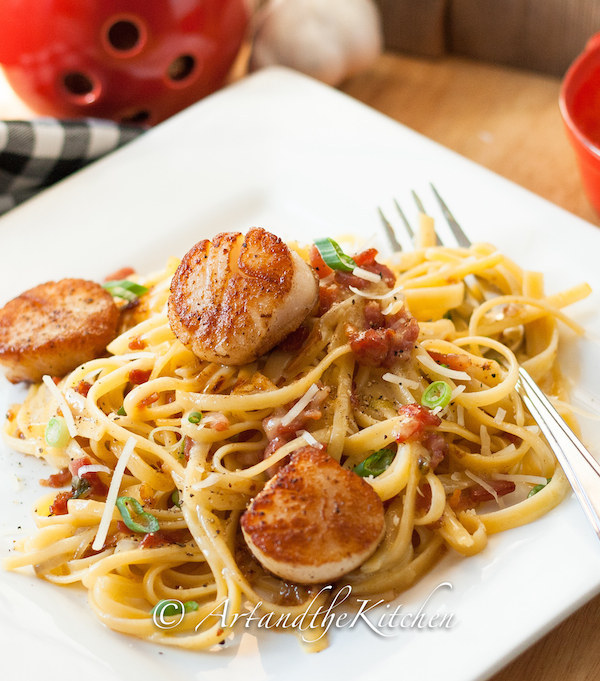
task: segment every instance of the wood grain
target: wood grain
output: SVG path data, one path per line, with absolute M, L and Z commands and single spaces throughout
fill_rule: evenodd
M 341 90 L 402 123 L 536 193 L 596 225 L 600 222 L 584 195 L 572 151 L 566 139 L 557 104 L 560 83 L 558 79 L 454 57 L 430 60 L 386 53 L 366 72 L 345 82 Z M 596 681 L 600 676 L 600 599 L 599 595 L 492 677 L 491 681 Z M 577 579 L 576 575 L 565 575 L 564 579 Z
M 583 192 L 574 155 L 565 134 L 558 106 L 560 81 L 555 78 L 455 57 L 431 59 L 385 54 L 367 71 L 345 82 L 341 87 L 343 91 L 413 129 L 525 187 L 588 221 L 600 226 L 600 219 L 593 210 Z

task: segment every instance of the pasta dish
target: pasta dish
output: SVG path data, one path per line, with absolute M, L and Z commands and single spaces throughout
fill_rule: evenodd
M 529 371 L 568 421 L 571 415 L 557 363 L 560 322 L 580 334 L 583 330 L 561 310 L 590 294 L 586 284 L 546 296 L 542 274 L 523 270 L 488 243 L 466 249 L 436 246 L 431 224 L 424 219 L 417 249 L 383 260 L 369 247 L 351 256 L 333 239 L 319 239 L 314 245 L 288 244 L 262 229 L 220 235 L 195 245 L 180 261 L 172 257 L 163 271 L 144 277 L 132 271 L 115 272 L 102 286 L 80 280 L 51 281 L 9 302 L 0 313 L 0 361 L 10 381 L 32 383 L 24 403 L 11 406 L 4 425 L 5 440 L 14 451 L 42 458 L 58 471 L 42 483 L 50 488 L 34 509 L 36 533 L 17 544 L 4 563 L 6 569 L 33 568 L 37 576 L 58 585 L 80 584 L 86 590 L 92 609 L 104 624 L 119 632 L 188 649 L 211 649 L 234 635 L 236 614 L 255 605 L 282 623 L 325 606 L 340 589 L 350 587 L 353 597 L 391 600 L 417 582 L 449 550 L 467 557 L 485 550 L 489 535 L 534 521 L 560 503 L 570 489 L 557 461 L 515 390 L 520 363 Z M 310 650 L 320 650 L 328 643 L 318 625 L 304 641 Z M 34 347 L 19 328 L 27 322 Z M 176 617 L 177 627 L 159 626 Z

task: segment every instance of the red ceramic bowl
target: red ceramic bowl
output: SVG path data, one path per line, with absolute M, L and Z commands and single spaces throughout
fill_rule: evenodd
M 28 105 L 39 113 L 60 117 L 90 116 L 153 125 L 215 90 L 222 85 L 241 45 L 249 18 L 245 0 L 42 0 L 0 0 L 2 19 L 0 23 L 0 62 L 13 89 Z
M 568 136 L 575 151 L 585 192 L 596 211 L 600 214 L 600 32 L 589 40 L 583 53 L 575 60 L 566 73 L 561 88 L 559 101 L 561 113 L 566 127 Z

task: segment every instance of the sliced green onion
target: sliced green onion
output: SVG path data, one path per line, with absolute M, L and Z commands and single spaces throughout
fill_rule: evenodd
M 189 413 L 188 420 L 190 423 L 197 424 L 201 421 L 202 417 L 203 416 L 201 412 L 196 411 Z
M 76 484 L 74 480 L 72 487 L 73 494 L 71 498 L 75 499 L 78 498 L 82 498 L 86 496 L 91 486 L 88 480 L 82 478 L 78 478 Z
M 142 505 L 134 498 L 127 496 L 122 496 L 117 498 L 116 505 L 126 526 L 134 532 L 141 533 L 152 533 L 157 532 L 160 528 L 159 523 L 155 516 L 149 513 L 144 511 Z
M 197 601 L 191 600 L 193 601 L 187 601 L 183 603 L 185 613 L 186 612 L 191 612 L 195 611 L 199 609 L 199 605 Z
M 181 502 L 180 498 L 179 491 L 180 490 L 176 489 L 171 493 L 170 500 L 173 506 L 181 507 Z
M 543 489 L 551 480 L 551 478 L 547 478 L 547 480 L 546 484 L 539 484 L 534 486 L 530 491 L 527 498 L 529 498 L 533 496 Z
M 59 448 L 64 448 L 69 442 L 71 438 L 68 429 L 65 419 L 58 416 L 56 417 L 52 417 L 48 422 L 45 432 L 45 441 L 49 446 Z
M 330 238 L 316 239 L 315 244 L 323 260 L 331 269 L 340 271 L 351 272 L 357 267 L 356 262 L 349 256 L 345 254 L 337 242 Z
M 390 465 L 395 457 L 395 453 L 389 449 L 382 449 L 372 454 L 359 464 L 353 469 L 356 474 L 362 477 L 376 477 L 383 473 Z
M 450 385 L 444 381 L 439 380 L 430 384 L 424 392 L 421 398 L 421 405 L 430 408 L 443 407 L 447 406 L 450 401 L 452 392 Z
M 127 415 L 125 409 L 123 405 L 122 405 L 116 413 L 121 416 L 125 416 Z
M 148 292 L 149 289 L 141 285 L 129 280 L 116 280 L 104 283 L 103 286 L 111 295 L 133 302 L 142 295 Z

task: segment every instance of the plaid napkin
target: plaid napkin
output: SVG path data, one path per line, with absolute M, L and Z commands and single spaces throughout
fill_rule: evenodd
M 68 121 L 47 118 L 30 121 L 0 121 L 0 215 L 38 192 L 102 156 L 130 141 L 142 133 L 145 128 L 138 126 L 126 126 L 103 120 L 95 119 Z

